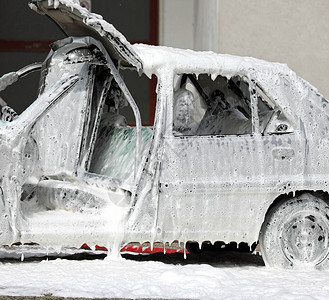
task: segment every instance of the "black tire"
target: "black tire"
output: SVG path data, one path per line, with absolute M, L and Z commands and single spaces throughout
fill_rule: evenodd
M 278 268 L 290 269 L 295 268 L 327 269 L 329 266 L 328 252 L 329 252 L 328 240 L 329 236 L 329 206 L 327 201 L 309 193 L 305 193 L 297 197 L 279 203 L 273 206 L 268 213 L 262 226 L 259 241 L 262 256 L 266 266 Z

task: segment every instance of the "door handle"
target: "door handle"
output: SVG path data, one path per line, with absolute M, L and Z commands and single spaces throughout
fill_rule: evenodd
M 280 160 L 291 160 L 294 156 L 295 154 L 293 149 L 291 148 L 276 148 L 272 150 L 272 154 L 275 159 Z

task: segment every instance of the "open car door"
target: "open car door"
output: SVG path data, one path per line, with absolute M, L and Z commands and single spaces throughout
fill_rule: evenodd
M 117 61 L 122 65 L 130 65 L 135 67 L 139 70 L 142 69 L 142 62 L 129 43 L 123 35 L 110 24 L 105 21 L 101 16 L 91 13 L 86 9 L 82 7 L 77 3 L 64 0 L 32 0 L 29 6 L 38 13 L 48 16 L 57 23 L 67 36 L 74 36 L 79 37 L 86 36 L 90 36 L 101 42 L 106 49 L 112 59 Z

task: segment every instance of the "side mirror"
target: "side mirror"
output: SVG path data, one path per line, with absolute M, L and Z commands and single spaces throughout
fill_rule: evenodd
M 293 127 L 292 127 L 290 122 L 280 110 L 278 110 L 273 114 L 265 131 L 266 134 L 282 134 L 289 133 L 293 132 Z
M 281 133 L 282 132 L 286 132 L 288 129 L 288 125 L 286 124 L 281 124 L 277 125 L 277 126 L 275 130 L 275 132 Z

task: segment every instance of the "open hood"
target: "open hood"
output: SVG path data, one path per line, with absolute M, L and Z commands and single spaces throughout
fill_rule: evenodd
M 78 0 L 32 0 L 29 4 L 30 8 L 41 14 L 47 15 L 57 23 L 68 36 L 90 36 L 100 41 L 108 52 L 111 58 L 120 61 L 121 64 L 134 66 L 138 69 L 142 69 L 142 62 L 138 56 L 132 48 L 131 44 L 126 39 L 114 26 L 108 23 L 99 15 L 91 13 L 86 9 L 80 6 Z

